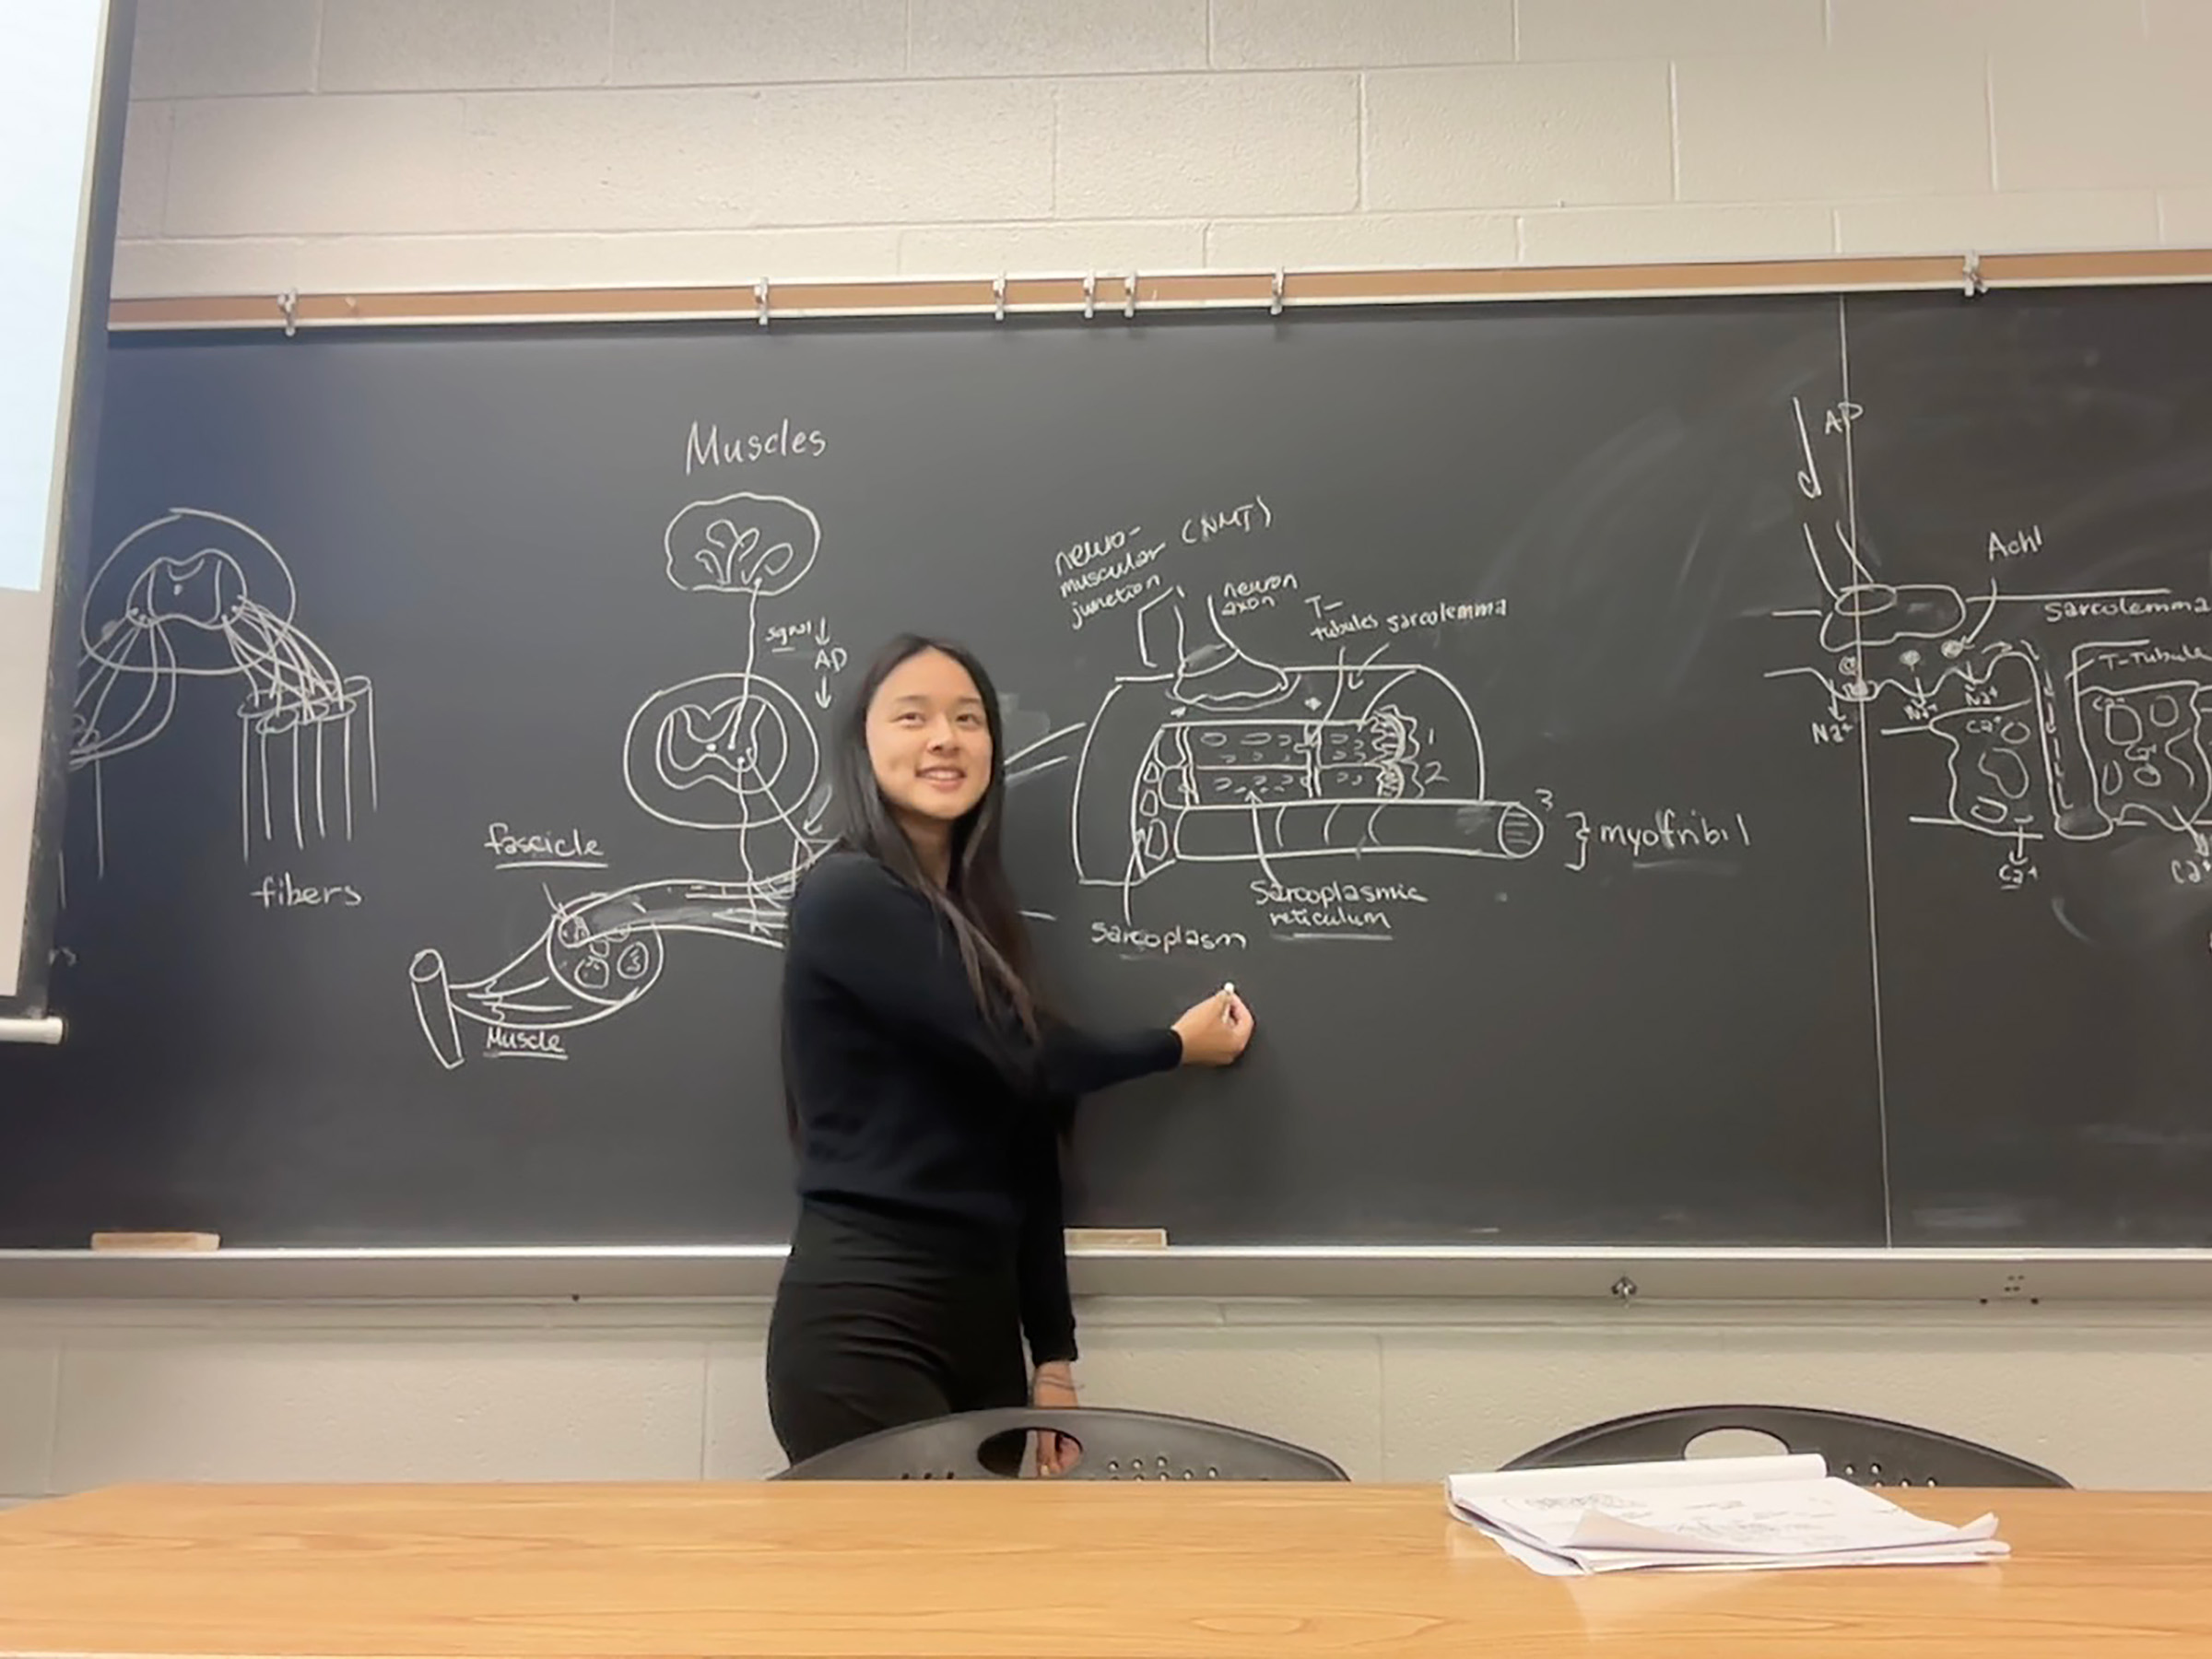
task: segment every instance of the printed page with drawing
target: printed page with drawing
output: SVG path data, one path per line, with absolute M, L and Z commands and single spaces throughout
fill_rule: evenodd
M 1872 1490 L 1831 1476 L 1818 1454 L 1701 1459 L 1454 1476 L 1447 1483 L 1452 1512 L 1495 1538 L 1507 1551 L 1542 1572 L 1568 1573 L 1645 1567 L 1755 1568 L 1971 1561 L 2003 1556 L 2009 1547 L 1995 1538 L 1996 1518 L 1988 1513 L 1961 1527 L 1923 1519 Z

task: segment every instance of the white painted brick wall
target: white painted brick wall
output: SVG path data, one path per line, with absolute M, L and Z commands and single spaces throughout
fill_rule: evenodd
M 940 76 L 1051 76 L 1079 78 L 1205 69 L 1207 65 L 1207 0 L 1118 0 L 1112 6 L 1066 5 L 1063 0 L 910 0 L 907 23 L 911 74 Z
M 1072 217 L 1137 219 L 1232 213 L 1302 215 L 1352 212 L 1359 204 L 1360 77 L 1333 73 L 1243 76 L 1107 76 L 1065 81 L 1056 88 L 1053 140 L 1054 201 Z
M 2154 246 L 2212 241 L 2212 0 L 144 0 L 116 287 L 124 294 L 605 284 L 1235 266 L 1561 263 Z
M 609 78 L 612 18 L 606 0 L 471 0 L 459 5 L 424 6 L 413 0 L 323 0 L 320 46 L 313 76 L 303 88 L 326 94 L 445 89 L 561 88 L 601 85 Z
M 1357 1478 L 1430 1482 L 1456 1469 L 1487 1468 L 1576 1425 L 1663 1404 L 1762 1397 L 1891 1415 L 1975 1437 L 2053 1465 L 2084 1487 L 2157 1489 L 2212 1488 L 2212 1433 L 2201 1406 L 2212 1382 L 2212 1321 L 2201 1313 L 1997 1309 L 1971 1313 L 1898 1310 L 1540 1309 L 1438 1304 L 1130 1301 L 1083 1306 L 1086 1397 L 1233 1421 L 1327 1451 Z M 763 1406 L 761 1304 L 209 1307 L 0 1306 L 0 1501 L 131 1480 L 757 1479 L 782 1466 Z
M 810 0 L 804 6 L 782 0 L 615 0 L 610 18 L 610 65 L 583 83 L 641 87 L 693 85 L 764 85 L 788 82 L 881 80 L 904 75 L 908 63 L 905 0 Z
M 1365 76 L 1365 198 L 1376 209 L 1543 206 L 1665 202 L 1671 198 L 1673 168 L 1668 65 L 1663 62 L 1606 62 L 1377 71 Z
M 1220 70 L 1371 69 L 1433 64 L 1502 62 L 1514 58 L 1514 0 L 1215 0 L 1211 9 L 1211 65 Z
M 2212 244 L 2212 0 L 143 0 L 116 278 L 124 294 L 606 284 L 1169 267 L 1554 263 Z M 1576 1422 L 1668 1400 L 1754 1394 L 1892 1412 L 2017 1447 L 2094 1486 L 2212 1487 L 2212 1319 L 2199 1313 L 1512 1311 L 1469 1306 L 1120 1303 L 1084 1309 L 1089 1397 L 1218 1416 L 1324 1447 L 1362 1477 L 1419 1479 L 1492 1464 Z M 778 1465 L 760 1397 L 759 1308 L 80 1308 L 0 1305 L 0 1501 L 122 1478 L 758 1477 Z

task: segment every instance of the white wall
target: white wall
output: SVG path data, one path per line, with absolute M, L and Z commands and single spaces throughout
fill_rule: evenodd
M 1312 265 L 1565 263 L 2212 243 L 2212 4 L 2191 0 L 144 0 L 117 281 L 125 294 L 659 282 Z
M 1358 1478 L 1430 1481 L 1456 1468 L 1488 1467 L 1575 1424 L 1654 1405 L 1750 1396 L 1886 1413 L 1981 1438 L 2058 1467 L 2082 1486 L 2147 1488 L 2212 1487 L 2212 1439 L 2202 1406 L 2212 1388 L 2212 1341 L 2201 1318 L 2005 1308 L 1932 1316 L 1905 1310 L 1559 1308 L 1169 1301 L 1085 1306 L 1087 1397 L 1232 1420 L 1328 1451 Z M 26 1497 L 126 1480 L 753 1478 L 782 1466 L 762 1407 L 759 1305 L 553 1306 L 13 1307 L 0 1320 L 0 1493 Z
M 1557 262 L 2212 244 L 2212 0 L 145 0 L 117 279 L 124 294 L 488 286 L 1364 264 Z M 2000 1441 L 2093 1486 L 2212 1487 L 2212 1318 L 2186 1311 L 1583 1308 L 1171 1302 L 1085 1307 L 1088 1397 L 1220 1416 L 1324 1447 L 1361 1477 L 1419 1479 L 1493 1463 L 1581 1420 L 1679 1399 L 1755 1395 L 1893 1413 Z M 27 1496 L 128 1478 L 752 1477 L 777 1466 L 760 1401 L 759 1306 L 16 1307 L 0 1310 L 0 1494 Z

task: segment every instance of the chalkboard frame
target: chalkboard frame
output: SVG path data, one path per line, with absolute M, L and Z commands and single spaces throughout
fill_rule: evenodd
M 2212 1305 L 2212 1249 L 1763 1248 L 1307 1246 L 1089 1248 L 1070 1244 L 1070 1279 L 1077 1297 L 1225 1300 L 1324 1300 L 1750 1303 L 1790 1301 L 2035 1306 L 2072 1303 Z M 0 1300 L 265 1301 L 316 1300 L 747 1300 L 772 1295 L 786 1253 L 781 1245 L 624 1247 L 19 1250 L 0 1251 Z
M 1066 313 L 1091 326 L 1162 310 L 1479 302 L 1494 300 L 1959 290 L 1968 300 L 1993 288 L 2212 283 L 2212 250 L 2159 249 L 2071 254 L 1939 255 L 1502 269 L 1426 267 L 1057 276 L 678 288 L 529 289 L 130 299 L 111 304 L 111 332 L 325 328 L 724 318 L 775 327 L 827 317 Z M 1078 1296 L 1745 1302 L 1816 1300 L 2034 1305 L 2072 1302 L 2212 1303 L 2212 1249 L 1418 1247 L 1414 1246 L 1094 1247 L 1071 1239 L 1071 1274 Z M 756 1299 L 771 1293 L 785 1253 L 781 1245 L 631 1247 L 0 1250 L 0 1299 L 414 1300 Z

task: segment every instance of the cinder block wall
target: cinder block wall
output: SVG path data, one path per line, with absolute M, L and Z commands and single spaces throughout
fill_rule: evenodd
M 666 282 L 1313 265 L 1560 263 L 2212 244 L 2212 0 L 144 0 L 116 281 L 124 294 Z M 2185 1310 L 1642 1308 L 1179 1301 L 1086 1306 L 1088 1397 L 1217 1415 L 1324 1447 L 1363 1477 L 1425 1480 L 1496 1462 L 1579 1420 L 1676 1399 L 1757 1394 L 1894 1413 L 1999 1441 L 2093 1486 L 2212 1485 L 2212 1319 Z M 753 1306 L 105 1307 L 0 1307 L 0 1493 L 24 1497 L 124 1479 L 755 1477 L 777 1465 L 759 1396 L 760 1310 Z
M 671 282 L 1313 265 L 1569 263 L 2212 242 L 2212 6 L 2204 0 L 143 0 L 117 284 L 126 293 Z

